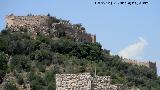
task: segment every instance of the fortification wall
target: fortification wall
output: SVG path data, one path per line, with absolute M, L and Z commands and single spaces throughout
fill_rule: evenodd
M 137 60 L 127 59 L 128 58 L 123 58 L 123 61 L 128 63 L 137 65 L 141 66 L 145 66 L 154 70 L 157 71 L 156 64 L 155 62 L 149 62 L 151 61 L 145 62 L 141 62 Z
M 9 27 L 12 26 L 23 26 L 27 25 L 32 26 L 38 26 L 36 25 L 41 26 L 39 25 L 45 26 L 49 26 L 52 24 L 48 22 L 50 19 L 50 17 L 46 16 L 26 16 L 28 17 L 24 16 L 8 16 L 6 19 L 7 24 Z
M 32 31 L 39 30 L 39 31 L 46 30 L 50 28 L 51 28 L 51 26 L 54 21 L 51 17 L 45 16 L 19 16 L 9 15 L 11 16 L 7 16 L 6 19 L 6 27 L 13 31 L 19 31 L 23 29 L 27 29 Z
M 37 35 L 38 32 L 41 32 L 45 34 L 45 35 L 49 35 L 52 34 L 52 36 L 59 37 L 57 36 L 61 34 L 60 33 L 64 32 L 67 37 L 70 37 L 75 39 L 75 41 L 83 41 L 92 42 L 92 43 L 96 42 L 96 35 L 92 35 L 85 32 L 84 27 L 82 30 L 82 27 L 79 27 L 76 25 L 71 24 L 69 21 L 65 20 L 58 19 L 54 17 L 48 16 L 39 16 L 41 15 L 33 16 L 18 16 L 10 15 L 6 17 L 6 26 L 8 30 L 13 31 L 23 31 L 28 30 L 26 31 L 32 32 L 32 33 L 34 36 Z

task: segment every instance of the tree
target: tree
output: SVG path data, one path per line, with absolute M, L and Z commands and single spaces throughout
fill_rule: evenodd
M 50 17 L 51 16 L 49 12 L 48 14 L 46 15 Z
M 6 51 L 8 45 L 8 41 L 7 38 L 3 37 L 0 37 L 0 51 Z
M 47 65 L 50 65 L 52 61 L 52 52 L 50 50 L 44 49 L 40 49 L 42 50 L 37 50 L 30 55 L 31 59 L 34 60 L 41 62 Z
M 8 59 L 7 55 L 3 54 L 5 53 L 0 52 L 0 83 L 2 83 L 2 80 L 4 79 L 2 79 L 5 75 L 7 71 L 8 67 L 7 65 Z
M 82 28 L 82 24 L 80 22 L 79 24 L 75 24 L 75 26 L 80 28 L 81 26 Z

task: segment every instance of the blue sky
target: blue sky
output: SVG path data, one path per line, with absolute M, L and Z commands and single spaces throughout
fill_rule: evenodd
M 94 2 L 99 0 L 46 0 L 1 0 L 0 3 L 0 30 L 4 29 L 5 25 L 5 16 L 10 14 L 13 13 L 16 15 L 26 15 L 29 13 L 35 14 L 37 15 L 42 14 L 40 15 L 45 15 L 48 13 L 59 18 L 70 20 L 73 23 L 82 23 L 82 25 L 86 27 L 88 33 L 96 34 L 97 38 L 97 41 L 101 43 L 103 46 L 103 48 L 109 49 L 114 54 L 118 54 L 129 58 L 138 59 L 141 61 L 149 60 L 157 62 L 158 72 L 160 76 L 160 47 L 159 49 L 160 43 L 160 8 L 160 1 L 158 0 L 144 0 L 149 2 L 149 4 L 145 5 L 130 5 L 132 6 L 126 5 L 95 5 Z M 109 0 L 112 1 L 118 1 L 116 2 L 123 1 L 121 0 Z M 136 2 L 143 1 L 143 0 L 133 0 Z M 122 0 L 124 1 L 130 1 L 132 0 Z M 106 0 L 100 0 L 101 1 L 108 1 Z

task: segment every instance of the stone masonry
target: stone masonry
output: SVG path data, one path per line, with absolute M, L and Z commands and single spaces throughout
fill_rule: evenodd
M 56 90 L 91 90 L 91 75 L 88 73 L 84 73 L 80 74 L 56 74 Z
M 95 76 L 92 81 L 92 90 L 109 90 L 110 86 L 110 80 L 111 82 L 110 77 L 111 76 Z
M 124 58 L 123 57 L 123 62 L 124 62 L 137 65 L 141 66 L 145 66 L 154 70 L 157 71 L 156 62 L 150 62 L 152 61 L 144 62 L 140 62 L 139 60 L 135 60 Z
M 56 90 L 127 90 L 124 88 L 122 89 L 123 85 L 111 85 L 110 83 L 111 81 L 110 76 L 97 76 L 93 77 L 89 74 L 91 73 L 82 73 L 78 74 L 56 74 Z
M 85 41 L 94 43 L 95 41 L 96 43 L 96 35 L 91 35 L 93 34 L 86 33 L 85 28 L 80 25 L 76 24 L 72 24 L 68 21 L 66 20 L 58 19 L 55 17 L 49 16 L 35 15 L 37 16 L 32 15 L 26 16 L 16 16 L 12 14 L 6 17 L 6 26 L 7 30 L 9 30 L 13 32 L 20 31 L 25 31 L 30 32 L 35 36 L 40 32 L 41 32 L 46 35 L 51 35 L 55 37 L 57 37 L 63 34 L 65 34 L 66 37 L 72 38 L 76 41 L 80 41 L 81 42 Z

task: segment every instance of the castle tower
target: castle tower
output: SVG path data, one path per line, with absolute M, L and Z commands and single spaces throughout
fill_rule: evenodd
M 150 62 L 149 60 L 148 65 L 149 63 L 149 68 L 150 68 L 156 71 L 157 72 L 156 62 Z
M 14 21 L 13 21 L 15 18 L 14 14 L 12 14 L 8 16 L 7 15 L 5 19 L 6 23 L 6 27 L 12 27 L 10 26 L 14 25 Z
M 95 43 L 96 41 L 96 35 L 91 35 L 92 43 Z

